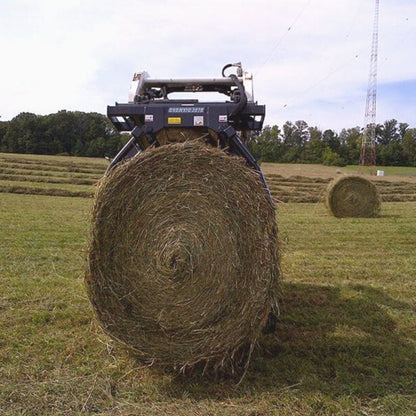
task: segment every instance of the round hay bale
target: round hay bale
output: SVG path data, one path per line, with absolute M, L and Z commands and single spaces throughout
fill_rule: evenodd
M 147 362 L 182 370 L 201 362 L 208 366 L 229 368 L 244 346 L 251 352 L 272 308 L 277 307 L 279 270 L 275 210 L 256 172 L 246 166 L 241 158 L 229 156 L 220 150 L 193 142 L 186 142 L 150 149 L 114 169 L 103 178 L 96 195 L 92 221 L 92 233 L 89 252 L 89 268 L 85 278 L 89 296 L 101 326 L 110 336 L 132 348 L 138 357 Z
M 331 213 L 336 217 L 376 217 L 379 213 L 381 204 L 379 195 L 376 187 L 373 183 L 361 176 L 348 175 L 337 178 L 330 183 L 327 190 L 326 204 Z

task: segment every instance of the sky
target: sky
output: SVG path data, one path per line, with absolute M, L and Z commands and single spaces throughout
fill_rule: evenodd
M 106 107 L 117 102 L 127 102 L 129 86 L 134 72 L 146 70 L 152 78 L 206 78 L 220 77 L 222 67 L 228 63 L 241 62 L 246 71 L 253 73 L 255 101 L 266 106 L 265 125 L 282 125 L 287 121 L 305 120 L 309 126 L 337 130 L 363 125 L 368 84 L 375 4 L 375 0 L 147 0 L 0 0 L 0 44 L 2 60 L 0 67 L 0 121 L 10 120 L 23 111 L 43 115 L 63 110 L 106 113 Z M 416 128 L 416 0 L 380 0 L 377 82 L 377 123 L 395 119 Z

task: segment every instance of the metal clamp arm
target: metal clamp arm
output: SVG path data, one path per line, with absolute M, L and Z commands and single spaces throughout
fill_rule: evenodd
M 131 132 L 132 137 L 124 146 L 115 157 L 107 168 L 107 172 L 111 170 L 115 166 L 123 160 L 127 160 L 133 157 L 144 150 L 146 148 L 142 143 L 141 136 L 144 135 L 150 145 L 159 145 L 152 133 L 152 129 L 145 125 L 143 126 L 135 126 Z
M 244 157 L 248 165 L 255 169 L 259 174 L 262 182 L 268 194 L 271 201 L 273 202 L 272 196 L 266 180 L 256 160 L 252 155 L 246 146 L 241 140 L 232 126 L 227 126 L 221 133 L 226 136 L 228 143 L 230 152 L 237 155 Z

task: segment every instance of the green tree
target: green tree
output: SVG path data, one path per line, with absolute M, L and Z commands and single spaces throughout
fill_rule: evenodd
M 416 128 L 411 129 L 407 129 L 405 133 L 403 138 L 402 143 L 403 164 L 409 166 L 416 166 Z
M 361 147 L 362 138 L 361 129 L 358 127 L 353 127 L 355 128 L 342 129 L 339 135 L 340 143 L 338 153 L 343 160 L 348 164 L 358 164 L 359 162 Z
M 338 136 L 333 130 L 328 129 L 323 132 L 323 142 L 334 152 L 338 152 L 341 144 L 340 140 Z
M 306 163 L 322 163 L 322 157 L 325 146 L 324 142 L 322 140 L 322 132 L 316 127 L 309 127 L 308 131 L 309 133 L 309 138 L 303 146 L 304 146 L 302 161 Z
M 255 158 L 261 160 L 265 162 L 275 162 L 279 161 L 280 154 L 283 150 L 283 146 L 281 138 L 281 133 L 280 128 L 276 125 L 272 126 L 266 126 L 259 135 L 254 135 L 249 138 L 248 145 L 249 149 L 252 153 Z
M 383 124 L 378 126 L 377 131 L 377 139 L 378 143 L 383 145 L 387 145 L 393 141 L 400 141 L 400 135 L 397 124 L 397 120 L 392 119 L 390 120 L 386 120 Z
M 406 133 L 409 126 L 409 125 L 410 124 L 401 122 L 400 124 L 399 122 L 399 126 L 398 128 L 401 139 L 403 139 Z
M 10 121 L 1 124 L 0 135 L 0 150 L 6 152 L 45 154 L 57 154 L 62 153 L 81 156 L 88 154 L 98 156 L 114 156 L 121 147 L 124 139 L 120 134 L 115 131 L 107 117 L 97 113 L 71 112 L 63 110 L 56 113 L 44 116 L 38 116 L 32 113 L 21 113 Z
M 0 124 L 0 150 L 1 152 L 5 152 L 6 150 L 4 147 L 5 143 L 4 138 L 6 134 L 8 127 L 8 122 L 5 122 L 1 121 Z
M 33 132 L 35 131 L 37 116 L 32 113 L 24 112 L 26 113 L 21 113 L 12 119 L 8 124 L 7 130 L 3 138 L 3 148 L 6 152 L 21 153 L 25 153 L 31 151 L 32 149 Z
M 102 137 L 98 137 L 93 139 L 88 142 L 88 144 L 87 148 L 85 152 L 85 156 L 92 157 L 102 157 L 105 153 L 105 141 Z
M 283 140 L 285 151 L 283 156 L 282 161 L 290 163 L 298 163 L 302 161 L 303 157 L 303 153 L 304 147 L 310 136 L 308 129 L 308 125 L 304 120 L 299 120 L 294 123 L 288 121 L 284 124 L 283 129 Z

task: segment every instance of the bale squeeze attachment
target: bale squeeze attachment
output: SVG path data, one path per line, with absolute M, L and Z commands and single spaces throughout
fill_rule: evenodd
M 245 80 L 251 81 L 251 77 L 242 71 L 241 64 L 230 64 L 223 67 L 223 78 L 205 79 L 151 79 L 146 72 L 136 73 L 130 91 L 130 102 L 107 107 L 107 114 L 117 131 L 131 133 L 131 138 L 110 164 L 109 170 L 121 162 L 129 159 L 151 146 L 155 147 L 174 142 L 195 139 L 204 140 L 206 144 L 223 149 L 230 154 L 243 157 L 249 166 L 257 171 L 270 197 L 271 195 L 265 178 L 257 162 L 243 142 L 249 131 L 258 131 L 262 129 L 265 115 L 265 106 L 253 102 L 253 93 L 247 92 L 244 84 Z M 170 99 L 168 94 L 179 93 L 211 93 L 221 93 L 231 98 L 227 102 L 211 101 L 200 102 L 196 99 Z M 224 71 L 231 66 L 237 66 L 237 73 L 226 77 Z

